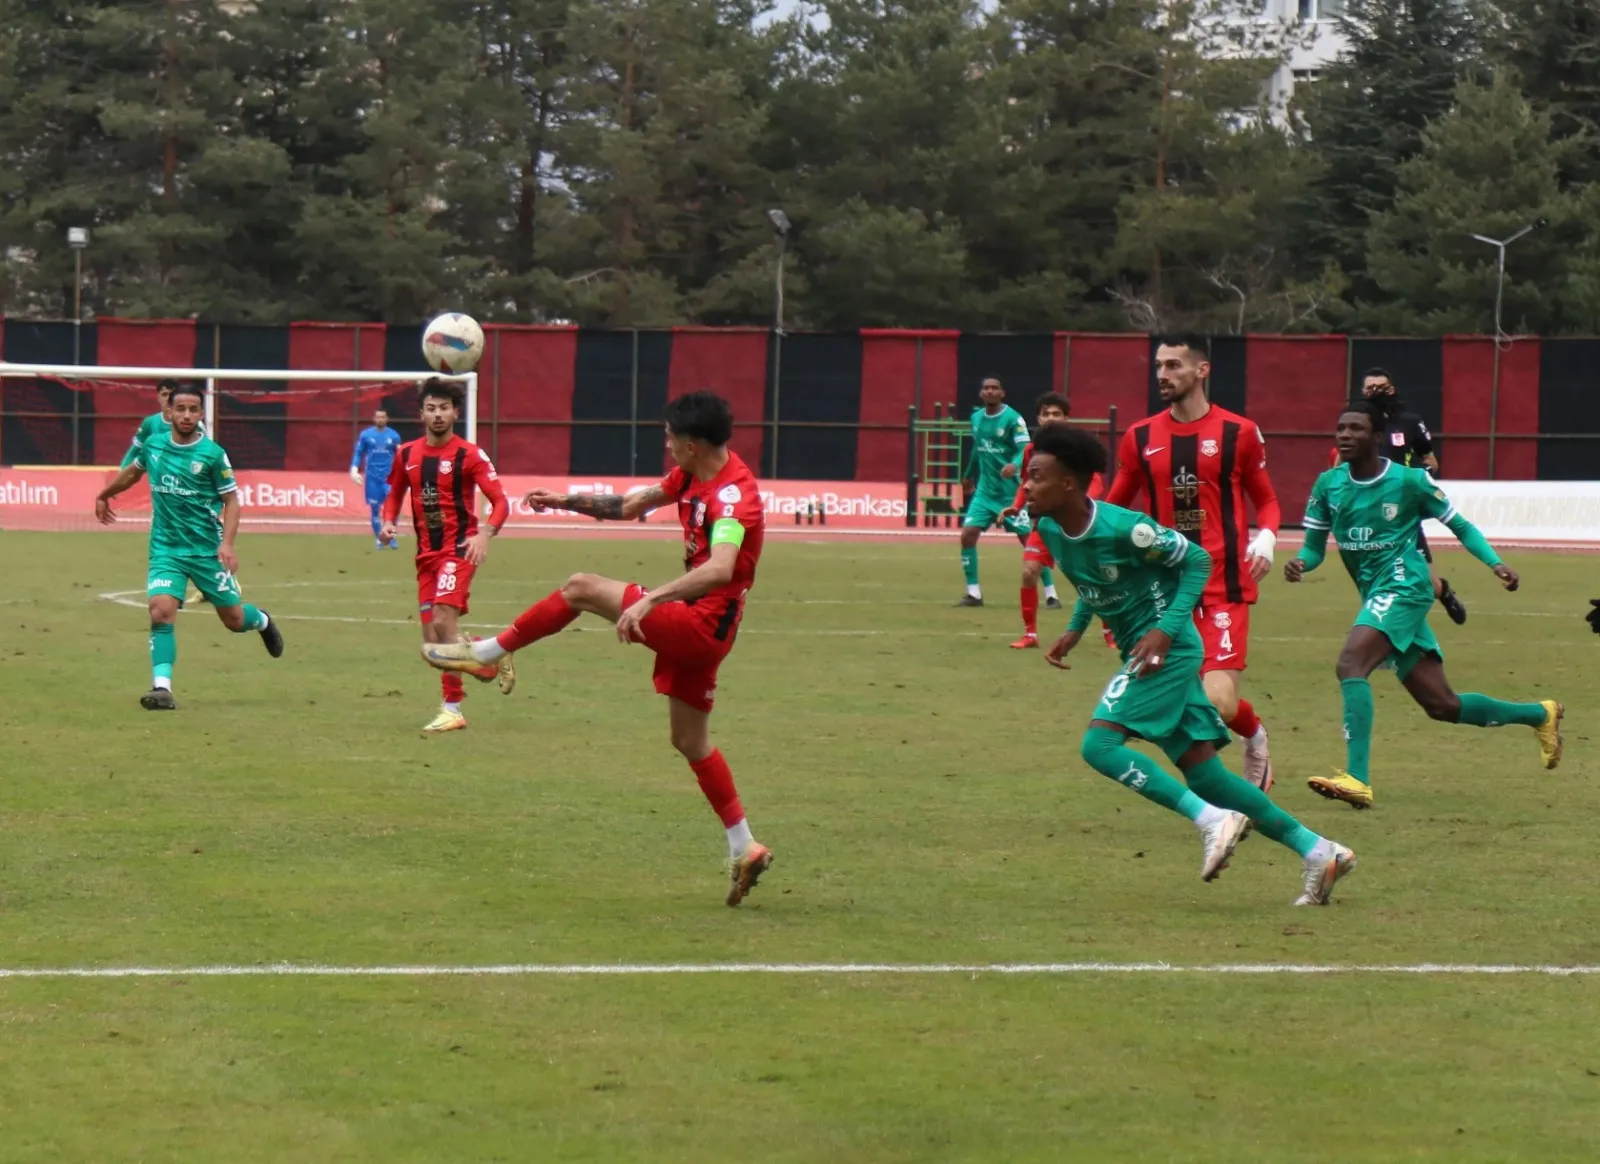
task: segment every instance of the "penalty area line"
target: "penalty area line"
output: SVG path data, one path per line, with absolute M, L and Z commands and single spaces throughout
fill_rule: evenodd
M 967 975 L 1032 976 L 1169 974 L 1182 975 L 1393 975 L 1460 976 L 1532 975 L 1563 977 L 1600 975 L 1600 965 L 1579 965 L 1419 963 L 1413 964 L 1281 964 L 1271 963 L 1177 964 L 1161 962 L 1072 962 L 1064 963 L 800 963 L 524 964 L 348 966 L 288 963 L 178 967 L 108 967 L 0 968 L 0 979 L 59 979 L 306 977 L 355 978 L 498 977 L 597 977 L 741 974 L 807 976 L 846 975 L 907 976 Z

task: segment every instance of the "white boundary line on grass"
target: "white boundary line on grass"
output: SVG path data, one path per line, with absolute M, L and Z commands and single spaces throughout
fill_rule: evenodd
M 1065 963 L 812 963 L 516 964 L 349 966 L 284 963 L 182 967 L 136 967 L 0 968 L 0 979 L 66 979 L 287 977 L 402 978 L 431 977 L 590 977 L 737 974 L 807 976 L 842 975 L 901 975 L 905 976 L 976 975 L 1027 976 L 1168 974 L 1207 975 L 1440 975 L 1463 976 L 1532 975 L 1563 977 L 1600 975 L 1600 965 L 1484 964 L 1290 964 L 1256 963 L 1182 965 L 1160 962 L 1069 962 Z

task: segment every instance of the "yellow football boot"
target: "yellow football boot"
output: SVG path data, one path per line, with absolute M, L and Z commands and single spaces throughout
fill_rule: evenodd
M 1558 702 L 1551 700 L 1540 701 L 1546 712 L 1546 721 L 1535 729 L 1539 738 L 1542 767 L 1547 770 L 1556 769 L 1562 757 L 1564 742 L 1560 729 L 1564 713 L 1564 706 Z
M 1369 785 L 1342 771 L 1337 771 L 1333 777 L 1310 777 L 1307 782 L 1311 790 L 1328 799 L 1344 801 L 1359 810 L 1371 808 L 1373 801 L 1373 792 Z

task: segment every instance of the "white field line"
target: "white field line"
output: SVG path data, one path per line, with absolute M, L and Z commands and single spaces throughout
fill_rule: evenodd
M 714 963 L 407 965 L 350 966 L 286 963 L 176 967 L 140 966 L 110 967 L 0 968 L 0 979 L 48 979 L 302 977 L 382 978 L 455 977 L 584 977 L 742 974 L 806 976 L 852 975 L 946 976 L 951 975 L 1041 976 L 1166 974 L 1189 975 L 1394 975 L 1461 976 L 1532 975 L 1563 977 L 1600 975 L 1600 966 L 1531 964 L 1295 964 L 1249 963 L 1184 965 L 1161 962 L 1070 962 L 1050 963 Z

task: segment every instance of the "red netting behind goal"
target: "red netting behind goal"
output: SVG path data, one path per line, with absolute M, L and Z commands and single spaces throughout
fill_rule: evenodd
M 247 469 L 337 471 L 348 466 L 357 437 L 378 407 L 388 410 L 393 427 L 407 440 L 419 436 L 415 381 L 351 383 L 218 380 L 214 386 L 214 437 L 227 449 L 235 467 Z M 52 377 L 25 378 L 7 377 L 0 384 L 0 463 L 18 465 L 114 465 L 120 462 L 140 422 L 157 409 L 156 381 Z M 182 381 L 204 389 L 204 382 Z

